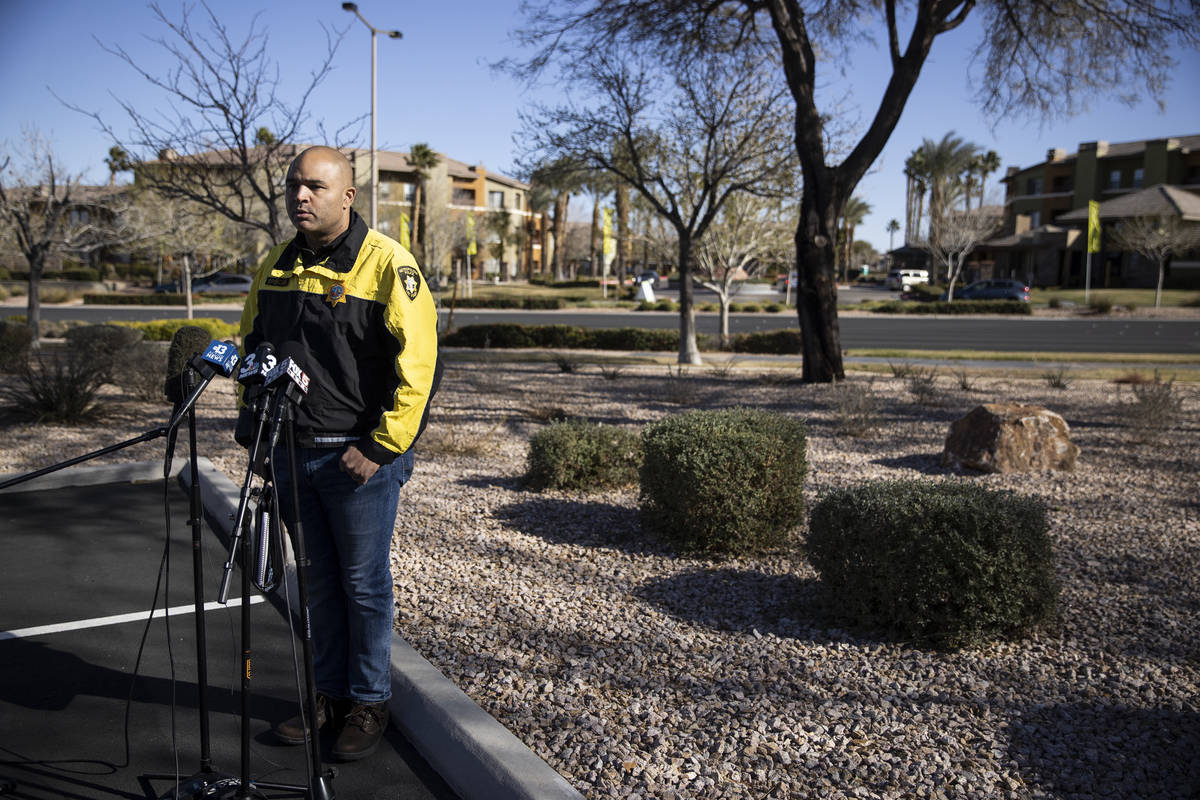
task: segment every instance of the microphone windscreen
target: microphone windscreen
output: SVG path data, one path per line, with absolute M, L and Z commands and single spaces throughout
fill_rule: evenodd
M 192 325 L 185 325 L 178 329 L 172 339 L 168 353 L 164 393 L 169 401 L 176 403 L 182 402 L 183 398 L 181 383 L 181 375 L 188 366 L 188 362 L 192 356 L 204 352 L 210 341 L 210 335 L 206 329 Z

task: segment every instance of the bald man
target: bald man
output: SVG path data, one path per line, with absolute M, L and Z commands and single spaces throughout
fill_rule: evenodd
M 311 147 L 294 158 L 286 177 L 286 209 L 297 236 L 272 249 L 260 266 L 242 316 L 243 356 L 269 341 L 279 360 L 291 356 L 310 378 L 309 392 L 295 412 L 301 520 L 310 567 L 306 573 L 318 701 L 318 726 L 334 733 L 333 755 L 340 760 L 362 759 L 376 749 L 387 723 L 386 705 L 390 695 L 390 650 L 393 627 L 393 580 L 390 570 L 390 543 L 397 520 L 399 490 L 414 470 L 412 446 L 423 430 L 438 376 L 435 303 L 412 255 L 395 241 L 368 227 L 352 207 L 356 192 L 350 163 L 339 151 L 326 147 Z M 281 508 L 290 527 L 292 479 L 286 454 L 278 451 L 271 458 Z M 276 737 L 286 744 L 303 744 L 307 732 L 299 716 L 276 725 Z M 249 410 L 239 416 L 239 441 L 248 441 Z

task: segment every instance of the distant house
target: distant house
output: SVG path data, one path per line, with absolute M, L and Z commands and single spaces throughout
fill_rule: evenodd
M 1200 134 L 1112 144 L 1104 141 L 1082 142 L 1074 154 L 1058 148 L 1048 150 L 1046 161 L 1026 168 L 1009 168 L 1003 181 L 1005 185 L 1004 232 L 985 243 L 995 258 L 991 277 L 1016 278 L 1040 286 L 1083 287 L 1086 233 L 1088 201 L 1097 201 L 1109 209 L 1106 228 L 1122 216 L 1133 216 L 1149 212 L 1152 194 L 1142 192 L 1151 187 L 1166 187 L 1166 193 L 1190 208 L 1191 197 L 1200 197 Z M 1158 268 L 1135 256 L 1115 249 L 1109 235 L 1102 238 L 1102 252 L 1093 255 L 1092 285 L 1096 287 L 1154 287 Z M 1179 258 L 1168 271 L 1167 287 L 1200 288 L 1200 262 Z M 1125 209 L 1116 201 L 1140 195 L 1139 201 Z

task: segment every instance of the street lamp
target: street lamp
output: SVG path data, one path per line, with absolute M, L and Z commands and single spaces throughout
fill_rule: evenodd
M 370 145 L 371 152 L 370 207 L 370 228 L 377 228 L 377 185 L 376 140 L 376 87 L 377 83 L 376 70 L 376 34 L 384 33 L 394 39 L 399 39 L 403 36 L 400 31 L 396 30 L 385 31 L 374 27 L 366 20 L 358 10 L 357 4 L 352 2 L 342 2 L 342 9 L 354 13 L 368 28 L 371 32 L 371 122 Z

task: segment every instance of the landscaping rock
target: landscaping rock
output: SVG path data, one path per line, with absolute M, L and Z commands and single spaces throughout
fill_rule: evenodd
M 1012 404 L 986 404 L 977 407 L 951 425 L 942 456 L 942 466 L 964 467 L 988 473 L 1005 473 L 1047 469 L 1069 471 L 1074 469 L 1080 449 L 1069 439 L 1069 427 L 1063 417 L 1042 407 Z

